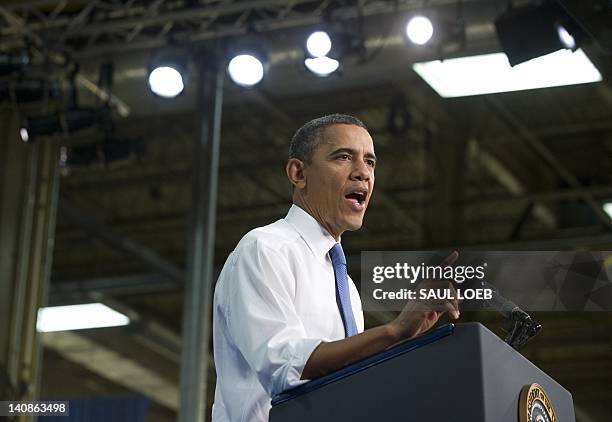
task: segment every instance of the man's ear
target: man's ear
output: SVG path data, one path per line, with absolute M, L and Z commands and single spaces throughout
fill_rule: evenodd
M 294 158 L 290 158 L 287 163 L 286 168 L 286 172 L 289 179 L 293 186 L 297 188 L 302 189 L 306 187 L 306 179 L 304 173 L 304 169 L 305 165 L 301 160 Z

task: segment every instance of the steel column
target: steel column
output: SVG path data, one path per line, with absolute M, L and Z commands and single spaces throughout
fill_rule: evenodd
M 57 142 L 42 139 L 35 144 L 25 144 L 18 139 L 16 116 L 9 111 L 4 117 L 7 124 L 0 140 L 0 238 L 0 288 L 2 295 L 0 328 L 1 346 L 0 361 L 5 363 L 8 377 L 13 385 L 15 400 L 32 400 L 37 398 L 40 381 L 41 353 L 40 339 L 36 330 L 37 313 L 39 308 L 45 304 L 51 269 L 59 182 L 57 160 Z M 17 418 L 20 422 L 32 419 L 26 416 Z
M 207 383 L 211 317 L 211 305 L 213 290 L 213 263 L 217 194 L 222 102 L 224 73 L 221 67 L 217 68 L 215 59 L 203 53 L 198 63 L 199 82 L 197 114 L 201 117 L 199 134 L 195 144 L 193 162 L 193 196 L 188 258 L 188 273 L 184 298 L 183 335 L 183 350 L 181 366 L 181 394 L 179 416 L 179 422 L 202 422 L 210 418 L 207 403 Z

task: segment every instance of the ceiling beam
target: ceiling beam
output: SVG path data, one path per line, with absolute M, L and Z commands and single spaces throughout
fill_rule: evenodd
M 96 220 L 87 216 L 87 213 L 75 207 L 68 198 L 62 196 L 58 204 L 61 211 L 73 222 L 78 225 L 90 234 L 95 236 L 116 250 L 121 251 L 137 258 L 151 268 L 165 275 L 177 283 L 183 283 L 185 275 L 184 270 L 163 258 L 153 250 L 117 232 L 113 229 Z
M 496 113 L 501 120 L 512 129 L 519 134 L 521 138 L 571 187 L 575 189 L 581 189 L 583 186 L 575 175 L 559 160 L 554 155 L 542 142 L 539 137 L 530 131 L 500 100 L 493 96 L 489 95 L 485 100 Z M 580 196 L 604 225 L 612 231 L 612 219 L 604 211 L 598 201 L 596 201 L 592 195 L 586 191 L 582 191 Z

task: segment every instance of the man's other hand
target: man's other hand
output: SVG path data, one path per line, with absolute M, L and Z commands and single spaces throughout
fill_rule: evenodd
M 460 315 L 457 299 L 448 300 L 444 299 L 423 299 L 421 300 L 410 300 L 398 316 L 388 324 L 398 341 L 400 341 L 414 337 L 425 332 L 434 326 L 440 317 L 446 312 L 454 319 L 458 319 Z M 425 280 L 419 284 L 418 290 L 443 289 L 447 289 L 451 292 L 451 297 L 456 297 L 456 292 L 453 286 L 452 282 L 444 280 Z M 454 251 L 441 264 L 442 267 L 452 265 L 458 257 L 458 252 Z

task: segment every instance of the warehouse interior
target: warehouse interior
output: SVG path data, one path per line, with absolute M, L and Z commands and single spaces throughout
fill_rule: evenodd
M 612 250 L 612 202 L 612 3 L 603 0 L 555 2 L 578 20 L 585 34 L 579 47 L 602 75 L 598 82 L 448 98 L 441 97 L 412 67 L 415 63 L 502 52 L 494 21 L 510 9 L 544 4 L 540 1 L 478 0 L 93 0 L 0 0 L 0 57 L 29 57 L 9 71 L 11 60 L 0 62 L 0 379 L 3 400 L 80 399 L 135 395 L 148 399 L 147 421 L 209 421 L 216 379 L 210 334 L 210 304 L 214 282 L 230 252 L 247 231 L 284 217 L 291 202 L 291 189 L 284 171 L 291 136 L 306 120 L 332 113 L 354 114 L 368 125 L 378 158 L 375 190 L 362 229 L 342 236 L 352 278 L 359 285 L 360 251 L 477 249 L 488 250 Z M 520 352 L 572 393 L 578 422 L 604 422 L 612 417 L 612 312 L 541 312 L 533 315 L 544 329 Z M 129 317 L 129 325 L 72 331 L 36 332 L 39 307 L 101 302 Z M 315 75 L 304 66 L 304 40 L 315 28 L 329 28 L 347 43 L 339 70 L 326 78 Z M 159 98 L 146 85 L 152 61 L 166 54 L 181 56 L 187 76 L 184 91 L 175 98 Z M 252 87 L 237 86 L 225 72 L 227 53 L 246 47 L 260 50 L 267 60 L 263 81 Z M 407 20 L 418 13 L 431 16 L 437 26 L 433 44 L 412 45 L 404 34 Z M 41 115 L 61 115 L 60 130 L 45 134 L 44 123 L 25 140 L 21 129 Z M 492 312 L 465 312 L 461 321 L 478 321 L 500 334 L 500 317 Z M 94 109 L 95 122 L 72 130 L 65 110 Z M 393 319 L 390 313 L 366 312 L 367 328 Z M 16 89 L 27 83 L 43 85 L 42 95 Z

